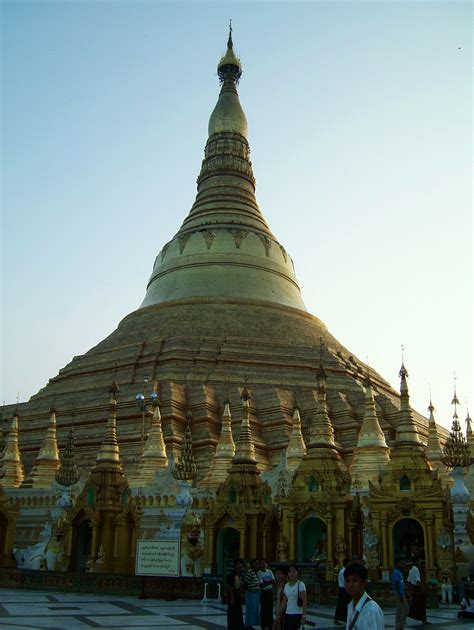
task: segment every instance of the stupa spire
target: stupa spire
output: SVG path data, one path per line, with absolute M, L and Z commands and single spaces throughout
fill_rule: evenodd
M 96 466 L 99 464 L 112 464 L 121 468 L 119 445 L 118 445 L 116 428 L 116 394 L 120 390 L 115 380 L 109 389 L 110 396 L 108 421 L 105 436 L 99 451 L 96 462 Z
M 448 480 L 448 475 L 447 470 L 442 461 L 442 450 L 437 429 L 437 425 L 434 414 L 435 409 L 430 396 L 429 407 L 428 405 L 429 416 L 428 437 L 426 449 L 426 455 L 433 469 L 437 471 L 442 481 L 446 483 Z
M 429 414 L 428 438 L 426 452 L 429 460 L 433 463 L 433 459 L 440 461 L 442 452 L 438 434 L 436 421 L 434 415 L 435 408 L 430 397 L 430 399 L 428 408 Z
M 371 381 L 367 377 L 365 392 L 365 411 L 362 425 L 359 433 L 357 445 L 355 449 L 351 466 L 351 474 L 353 479 L 358 478 L 363 490 L 368 490 L 369 482 L 377 483 L 382 469 L 386 466 L 390 458 L 390 450 L 386 443 L 384 434 L 380 426 L 377 415 L 374 396 Z
M 307 451 L 301 429 L 301 420 L 299 408 L 296 404 L 295 406 L 292 419 L 292 428 L 286 452 L 287 463 L 289 471 L 294 471 L 299 465 L 306 454 Z
M 74 485 L 79 480 L 80 476 L 75 459 L 74 446 L 74 430 L 72 424 L 69 429 L 67 441 L 65 448 L 61 450 L 60 457 L 60 465 L 55 477 L 57 482 L 59 485 L 68 487 Z
M 184 481 L 191 481 L 197 477 L 197 469 L 194 458 L 192 444 L 192 435 L 190 426 L 192 418 L 192 414 L 189 410 L 187 413 L 187 422 L 183 440 L 179 459 L 174 468 L 173 475 L 176 479 Z
M 466 426 L 466 438 L 471 450 L 471 454 L 474 458 L 474 435 L 472 425 L 472 420 L 469 414 L 469 409 L 467 409 L 466 412 L 466 420 L 465 418 Z
M 43 443 L 33 468 L 26 482 L 24 483 L 36 488 L 46 488 L 50 487 L 55 478 L 55 475 L 59 467 L 60 463 L 57 441 L 56 428 L 56 409 L 52 407 L 50 413 L 50 418 Z
M 317 408 L 315 420 L 311 429 L 310 448 L 319 447 L 323 447 L 336 448 L 334 437 L 334 430 L 329 415 L 327 403 L 327 374 L 323 364 L 323 341 L 320 337 L 320 356 L 319 365 L 316 373 L 317 391 Z
M 242 404 L 242 420 L 239 434 L 236 446 L 236 451 L 233 460 L 233 464 L 239 464 L 243 463 L 256 464 L 255 449 L 252 436 L 250 422 L 250 406 L 249 402 L 250 398 L 250 394 L 246 386 L 242 390 L 241 396 Z
M 408 373 L 403 361 L 399 372 L 400 382 L 400 401 L 399 420 L 396 435 L 396 444 L 406 443 L 406 444 L 410 443 L 419 447 L 423 446 L 417 430 L 415 424 L 412 410 L 410 406 L 408 385 L 407 381 Z
M 261 212 L 255 196 L 255 182 L 250 155 L 247 120 L 239 99 L 237 87 L 242 74 L 242 64 L 235 52 L 231 26 L 226 51 L 218 63 L 217 72 L 221 87 L 218 99 L 209 119 L 208 134 L 204 158 L 197 181 L 197 195 L 194 203 L 177 234 L 165 245 L 155 261 L 142 308 L 172 300 L 216 297 L 271 302 L 306 310 L 295 276 L 292 262 L 286 251 L 275 238 Z
M 24 479 L 24 468 L 21 459 L 19 444 L 19 419 L 18 412 L 15 411 L 10 431 L 7 437 L 2 457 L 2 477 L 1 482 L 4 487 L 19 487 Z
M 223 483 L 227 477 L 235 454 L 235 444 L 233 439 L 231 419 L 230 402 L 228 398 L 224 402 L 224 408 L 222 418 L 221 432 L 214 456 L 210 467 L 203 484 L 212 487 L 216 487 Z
M 157 396 L 152 396 L 153 403 L 153 413 L 151 426 L 145 446 L 140 461 L 134 484 L 135 485 L 145 486 L 151 484 L 155 478 L 156 472 L 166 469 L 168 465 L 168 459 L 163 434 L 160 407 L 160 402 Z M 156 383 L 153 390 L 156 394 Z
M 367 379 L 365 391 L 365 412 L 362 426 L 359 433 L 357 446 L 358 448 L 371 447 L 379 447 L 384 449 L 388 449 L 385 438 L 385 436 L 380 426 L 377 415 L 374 396 L 371 381 Z

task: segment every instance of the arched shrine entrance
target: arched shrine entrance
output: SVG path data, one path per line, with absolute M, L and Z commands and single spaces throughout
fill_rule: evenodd
M 394 524 L 392 532 L 393 558 L 393 562 L 397 557 L 408 561 L 415 557 L 423 561 L 425 560 L 425 541 L 423 528 L 419 521 L 412 518 L 402 518 Z
M 92 533 L 92 523 L 87 519 L 82 519 L 73 525 L 73 544 L 72 549 L 70 569 L 74 571 L 85 572 L 87 562 L 91 553 Z
M 297 538 L 297 555 L 299 563 L 323 561 L 327 558 L 327 531 L 326 524 L 322 519 L 315 517 L 309 517 L 300 522 L 298 527 Z
M 230 527 L 225 527 L 219 530 L 216 541 L 216 553 L 217 573 L 221 575 L 225 574 L 228 569 L 233 565 L 234 560 L 240 556 L 240 534 L 237 529 Z

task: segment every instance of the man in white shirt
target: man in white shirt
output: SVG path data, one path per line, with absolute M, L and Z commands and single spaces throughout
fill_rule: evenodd
M 385 626 L 383 613 L 379 606 L 365 591 L 368 580 L 368 572 L 365 566 L 358 563 L 351 563 L 346 568 L 344 573 L 346 590 L 351 597 L 351 601 L 348 606 L 346 628 L 346 630 L 384 630 Z

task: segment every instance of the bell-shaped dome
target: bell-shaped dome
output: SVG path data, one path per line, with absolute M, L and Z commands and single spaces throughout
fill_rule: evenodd
M 198 182 L 198 190 L 195 202 L 175 237 L 163 247 L 156 259 L 142 307 L 174 300 L 206 297 L 265 301 L 306 310 L 295 275 L 291 258 L 272 233 L 260 211 L 255 195 L 255 183 L 247 138 L 247 120 L 239 100 L 237 86 L 242 70 L 240 61 L 235 55 L 230 35 L 226 53 L 219 62 L 218 73 L 222 86 L 218 101 L 209 119 L 209 134 Z

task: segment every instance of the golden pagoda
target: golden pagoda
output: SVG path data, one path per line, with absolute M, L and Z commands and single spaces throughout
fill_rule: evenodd
M 397 515 L 407 513 L 417 519 L 423 504 L 424 541 L 430 572 L 434 572 L 434 537 L 442 525 L 443 494 L 425 452 L 429 421 L 410 408 L 404 365 L 400 395 L 380 375 L 344 347 L 318 318 L 306 310 L 289 253 L 272 232 L 257 203 L 248 136 L 248 123 L 237 92 L 243 69 L 230 33 L 226 50 L 216 67 L 221 90 L 210 118 L 195 200 L 180 228 L 156 255 L 142 304 L 122 319 L 115 331 L 83 355 L 77 356 L 26 403 L 21 403 L 23 459 L 34 480 L 44 459 L 44 417 L 53 398 L 65 417 L 75 414 L 73 448 L 71 435 L 55 476 L 59 486 L 83 485 L 61 518 L 66 545 L 64 562 L 70 570 L 132 572 L 141 506 L 146 507 L 147 533 L 172 525 L 176 506 L 197 509 L 193 523 L 202 523 L 204 534 L 204 566 L 210 571 L 224 571 L 228 549 L 246 556 L 266 555 L 270 560 L 316 562 L 328 577 L 346 554 L 362 554 L 362 508 L 371 513 L 372 540 L 379 539 L 381 564 L 388 568 L 393 560 L 390 532 Z M 18 446 L 18 419 L 16 415 L 2 458 L 5 491 L 24 493 L 25 502 L 36 488 L 19 488 L 24 478 Z M 160 382 L 160 399 L 156 401 L 146 444 L 143 405 L 138 411 L 135 396 L 140 382 Z M 117 439 L 116 384 L 111 389 L 108 410 L 101 393 L 115 377 L 120 383 L 120 447 Z M 262 476 L 275 470 L 285 489 L 274 493 Z M 350 471 L 370 494 L 362 506 Z M 42 525 L 55 498 L 47 496 L 37 518 Z M 226 397 L 240 391 L 241 419 Z M 102 421 L 109 410 L 105 439 Z M 58 461 L 49 459 L 48 475 Z M 389 462 L 387 442 L 392 448 Z

